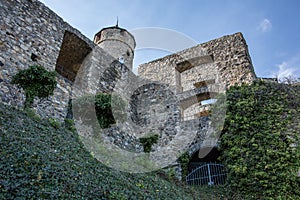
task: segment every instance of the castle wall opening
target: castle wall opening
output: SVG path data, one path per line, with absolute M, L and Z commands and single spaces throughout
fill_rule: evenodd
M 182 92 L 196 88 L 194 85 L 195 83 L 200 82 L 208 79 L 212 79 L 216 78 L 214 77 L 216 73 L 212 73 L 215 71 L 213 63 L 213 56 L 211 55 L 206 55 L 204 56 L 200 56 L 189 59 L 176 64 L 175 71 L 175 76 L 177 88 L 177 92 Z
M 220 156 L 220 151 L 215 147 L 211 148 L 211 147 L 206 149 L 207 151 L 207 153 L 205 157 L 201 158 L 199 158 L 199 151 L 205 151 L 205 149 L 201 149 L 195 152 L 192 156 L 189 163 L 188 169 L 189 173 L 194 169 L 204 164 L 205 163 L 219 163 L 218 157 Z
M 72 82 L 74 82 L 75 79 L 78 71 L 82 63 L 85 58 L 92 50 L 92 48 L 84 41 L 75 34 L 68 31 L 65 31 L 58 58 L 57 61 L 55 70 L 63 77 Z
M 209 115 L 209 111 L 211 107 L 211 105 L 209 104 L 202 105 L 201 102 L 198 102 L 194 104 L 187 108 L 182 111 L 183 112 L 182 116 L 182 120 L 187 121 L 185 120 L 190 120 L 202 117 L 207 116 Z
M 214 97 L 218 94 L 214 92 L 203 92 L 205 93 L 200 93 L 189 97 L 180 101 L 181 115 L 181 120 L 183 121 L 195 119 L 201 117 L 207 116 L 209 115 L 209 111 L 211 107 L 211 103 L 212 105 L 215 101 L 214 102 Z

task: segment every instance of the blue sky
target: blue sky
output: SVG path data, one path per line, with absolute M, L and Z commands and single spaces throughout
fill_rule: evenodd
M 188 0 L 184 1 L 174 0 L 151 0 L 146 1 L 138 0 L 108 0 L 104 1 L 96 0 L 41 0 L 44 3 L 71 25 L 79 30 L 90 39 L 93 39 L 94 34 L 104 27 L 111 26 L 116 24 L 116 17 L 118 16 L 120 26 L 129 30 L 145 27 L 156 27 L 165 28 L 177 31 L 190 37 L 198 43 L 202 43 L 226 35 L 238 32 L 242 32 L 246 40 L 254 67 L 256 74 L 260 77 L 275 77 L 276 75 L 285 76 L 293 75 L 300 78 L 300 10 L 300 1 L 296 0 L 200 0 Z M 135 65 L 152 60 L 167 54 L 165 51 L 145 50 L 138 50 L 135 55 Z

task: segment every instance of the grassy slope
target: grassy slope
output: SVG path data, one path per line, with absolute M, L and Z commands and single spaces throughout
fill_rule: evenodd
M 62 128 L 55 128 L 47 119 L 41 120 L 30 117 L 23 112 L 7 106 L 0 104 L 0 199 L 17 199 L 15 198 L 33 199 L 37 198 L 44 199 L 80 199 L 177 199 L 200 199 L 199 193 L 197 194 L 190 188 L 176 186 L 154 174 L 134 174 L 122 173 L 104 166 L 91 156 L 84 148 L 78 139 L 77 134 Z

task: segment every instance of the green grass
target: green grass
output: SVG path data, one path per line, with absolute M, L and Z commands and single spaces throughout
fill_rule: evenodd
M 119 199 L 202 199 L 198 189 L 176 184 L 165 179 L 156 173 L 140 174 L 132 174 L 120 172 L 109 168 L 105 166 L 92 157 L 88 151 L 84 148 L 78 137 L 77 133 L 68 130 L 62 126 L 53 126 L 53 120 L 41 119 L 22 111 L 17 110 L 11 107 L 0 104 L 0 199 Z

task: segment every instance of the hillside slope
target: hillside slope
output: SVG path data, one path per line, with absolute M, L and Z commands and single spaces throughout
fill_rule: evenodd
M 25 112 L 0 104 L 0 199 L 80 199 L 188 199 L 192 199 L 199 195 L 187 188 L 179 187 L 165 180 L 154 174 L 134 174 L 122 173 L 104 166 L 91 156 L 84 148 L 80 142 L 76 133 L 67 130 L 56 123 L 48 119 L 40 119 L 33 116 L 29 117 Z

